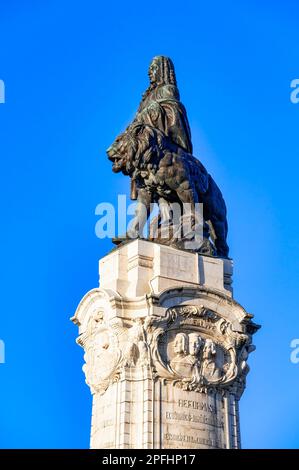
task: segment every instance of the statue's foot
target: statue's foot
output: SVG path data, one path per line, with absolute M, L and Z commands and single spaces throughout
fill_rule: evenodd
M 112 239 L 112 243 L 118 246 L 119 245 L 127 240 L 126 236 L 121 236 L 117 237 L 113 237 Z
M 215 247 L 211 241 L 209 239 L 205 238 L 204 237 L 203 241 L 198 250 L 198 253 L 213 256 L 217 256 L 217 252 Z
M 112 242 L 116 245 L 120 245 L 122 243 L 139 238 L 141 238 L 138 233 L 126 232 L 128 233 L 112 238 Z

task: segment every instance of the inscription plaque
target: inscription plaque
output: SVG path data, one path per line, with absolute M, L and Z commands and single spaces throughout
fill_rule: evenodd
M 161 415 L 162 425 L 162 448 L 221 448 L 226 448 L 225 433 L 225 411 L 223 401 L 220 395 L 216 393 L 212 394 L 201 393 L 190 391 L 185 391 L 170 384 L 165 384 L 162 390 L 162 411 Z

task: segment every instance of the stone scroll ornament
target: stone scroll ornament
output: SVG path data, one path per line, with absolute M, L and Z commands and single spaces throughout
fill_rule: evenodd
M 103 311 L 96 309 L 89 319 L 86 332 L 78 337 L 77 342 L 85 351 L 84 357 L 85 363 L 83 367 L 87 384 L 90 388 L 92 393 L 96 393 L 103 394 L 111 384 L 119 379 L 120 368 L 122 357 L 122 353 L 120 347 L 119 332 L 123 333 L 122 323 L 120 319 L 116 325 L 109 324 L 105 321 Z
M 107 151 L 108 157 L 113 164 L 113 171 L 122 173 L 131 177 L 131 199 L 137 200 L 135 215 L 126 234 L 114 241 L 118 244 L 137 237 L 143 237 L 168 245 L 225 258 L 228 257 L 226 206 L 220 190 L 201 162 L 193 156 L 190 128 L 185 108 L 180 100 L 173 63 L 168 57 L 158 56 L 152 60 L 149 69 L 150 85 L 144 93 L 136 115 L 132 122 L 123 133 L 119 135 Z M 148 235 L 144 236 L 144 228 L 155 202 L 159 207 L 159 215 L 152 221 Z
M 111 323 L 105 321 L 102 311 L 97 311 L 90 317 L 86 332 L 79 337 L 78 342 L 85 350 L 85 364 L 83 368 L 86 377 L 86 381 L 93 393 L 103 394 L 111 384 L 119 380 L 122 374 L 129 369 L 133 372 L 145 368 L 151 370 L 151 376 L 156 380 L 160 379 L 171 383 L 175 386 L 183 389 L 207 393 L 210 389 L 219 391 L 230 388 L 237 395 L 241 396 L 245 385 L 245 379 L 249 369 L 247 362 L 248 355 L 253 349 L 251 334 L 234 331 L 232 324 L 215 313 L 203 307 L 193 306 L 180 306 L 169 308 L 166 312 L 165 317 L 155 317 L 137 318 L 124 325 L 122 320 L 116 319 Z
M 230 387 L 237 395 L 241 395 L 245 386 L 245 379 L 249 369 L 246 361 L 250 352 L 254 350 L 251 334 L 234 331 L 232 324 L 211 311 L 203 307 L 183 306 L 169 308 L 164 318 L 149 317 L 147 321 L 147 335 L 153 362 L 157 376 L 161 377 L 177 386 L 186 390 L 205 392 L 215 388 L 219 391 Z
M 88 322 L 86 331 L 78 337 L 77 342 L 85 351 L 84 357 L 85 363 L 83 367 L 87 384 L 90 388 L 92 393 L 104 394 L 110 385 L 118 381 L 122 372 L 126 369 L 138 370 L 141 367 L 150 367 L 150 352 L 146 337 L 146 332 L 144 328 L 144 320 L 140 318 L 130 321 L 126 326 L 120 318 L 114 318 L 113 321 L 105 321 L 104 311 L 96 309 L 91 316 Z

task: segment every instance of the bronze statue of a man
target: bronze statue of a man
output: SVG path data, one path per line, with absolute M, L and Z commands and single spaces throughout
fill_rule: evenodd
M 171 59 L 163 56 L 157 56 L 152 61 L 149 68 L 150 85 L 144 94 L 135 118 L 134 122 L 140 122 L 151 126 L 160 130 L 173 142 L 181 147 L 187 152 L 192 154 L 191 132 L 185 108 L 181 102 L 176 80 L 174 67 Z
M 192 154 L 192 150 L 191 133 L 186 110 L 180 99 L 179 91 L 177 85 L 174 67 L 173 63 L 170 58 L 163 56 L 157 56 L 151 61 L 148 72 L 150 84 L 143 96 L 135 117 L 129 128 L 139 123 L 149 125 L 163 132 L 172 142 L 180 147 L 188 153 Z M 131 179 L 131 199 L 137 199 L 137 194 L 135 180 Z
M 151 213 L 153 203 L 158 203 L 159 211 L 157 226 L 150 238 L 161 243 L 223 257 L 228 257 L 226 205 L 220 190 L 201 162 L 193 156 L 191 134 L 186 111 L 180 100 L 173 63 L 168 57 L 158 56 L 152 60 L 149 69 L 150 84 L 143 96 L 137 112 L 132 122 L 123 133 L 119 135 L 107 151 L 108 157 L 113 164 L 113 172 L 120 172 L 131 177 L 131 199 L 137 199 L 136 214 L 124 239 L 143 237 L 143 229 Z M 202 222 L 196 210 L 201 203 L 203 207 Z M 177 206 L 179 210 L 179 217 L 175 216 Z M 189 243 L 191 239 L 192 247 Z

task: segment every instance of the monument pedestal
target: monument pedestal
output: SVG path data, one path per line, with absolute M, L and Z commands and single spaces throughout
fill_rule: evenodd
M 247 359 L 250 352 L 254 350 L 252 336 L 260 326 L 252 322 L 252 317 L 232 297 L 232 261 L 197 254 L 143 240 L 134 240 L 114 250 L 100 261 L 100 286 L 87 293 L 80 303 L 72 320 L 79 326 L 78 344 L 84 348 L 84 372 L 93 397 L 91 440 L 91 448 L 120 449 L 130 448 L 165 449 L 240 448 L 240 436 L 238 402 L 243 392 L 248 371 Z

